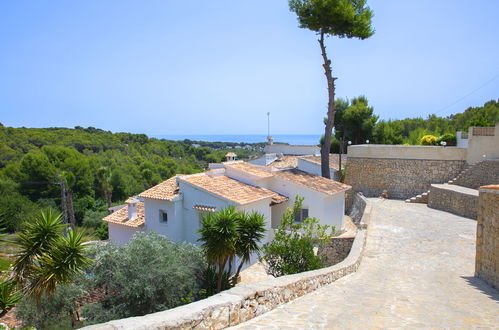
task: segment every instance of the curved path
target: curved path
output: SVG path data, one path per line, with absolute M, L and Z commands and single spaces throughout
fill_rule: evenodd
M 463 329 L 478 328 L 482 329 L 499 328 L 499 292 L 473 276 L 474 266 L 476 221 L 428 208 L 425 204 L 411 204 L 400 201 L 372 199 L 373 209 L 364 258 L 358 271 L 312 293 L 297 299 L 261 316 L 235 327 L 240 329 L 303 328 L 375 329 L 380 328 L 456 328 Z

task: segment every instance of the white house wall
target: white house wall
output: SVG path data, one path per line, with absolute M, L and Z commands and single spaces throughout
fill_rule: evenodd
M 298 158 L 297 167 L 299 169 L 303 171 L 314 175 L 321 176 L 322 174 L 321 169 L 321 165 L 305 160 Z M 339 179 L 338 178 L 338 174 L 336 170 L 331 168 L 330 167 L 330 171 L 331 177 L 335 180 Z
M 313 190 L 286 180 L 275 177 L 266 188 L 273 190 L 290 198 L 288 206 L 292 206 L 295 200 L 296 195 L 298 195 L 305 198 L 303 202 L 303 208 L 308 208 L 309 212 L 309 217 L 315 217 L 324 225 L 334 225 L 337 230 L 343 228 L 344 204 L 344 192 L 338 193 L 332 196 Z M 280 209 L 281 215 L 278 214 L 278 210 L 277 208 L 273 215 L 275 219 L 276 215 L 280 219 L 286 208 Z
M 143 231 L 136 228 L 125 226 L 118 224 L 113 223 L 109 223 L 108 226 L 110 240 L 111 240 L 120 245 L 127 244 L 132 237 L 132 236 L 137 233 L 141 232 Z
M 183 232 L 182 209 L 178 206 L 182 201 L 174 202 L 157 200 L 144 198 L 145 224 L 146 230 L 151 230 L 167 237 L 174 242 L 179 242 L 183 241 Z M 166 212 L 168 216 L 168 222 L 163 222 L 160 216 L 161 211 Z
M 197 232 L 200 226 L 201 212 L 194 208 L 195 205 L 200 204 L 215 207 L 217 212 L 221 209 L 230 205 L 235 205 L 202 190 L 198 189 L 187 183 L 180 181 L 179 184 L 180 190 L 183 194 L 182 210 L 183 216 L 182 224 L 183 222 L 183 240 L 197 245 L 201 244 L 197 241 L 200 237 Z

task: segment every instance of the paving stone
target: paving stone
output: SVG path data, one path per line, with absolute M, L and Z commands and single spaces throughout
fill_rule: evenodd
M 365 255 L 358 271 L 317 290 L 236 327 L 240 329 L 324 328 L 331 329 L 427 328 L 464 329 L 483 328 L 488 329 L 499 328 L 499 292 L 474 276 L 474 266 L 476 221 L 429 208 L 423 204 L 412 204 L 391 200 L 371 199 L 373 207 Z

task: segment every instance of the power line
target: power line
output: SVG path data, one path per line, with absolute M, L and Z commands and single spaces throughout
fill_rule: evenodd
M 452 103 L 442 108 L 433 114 L 437 114 L 453 106 L 476 92 L 489 84 L 497 78 L 499 77 L 499 74 L 496 74 L 495 76 L 484 83 L 477 88 L 465 95 L 460 98 Z

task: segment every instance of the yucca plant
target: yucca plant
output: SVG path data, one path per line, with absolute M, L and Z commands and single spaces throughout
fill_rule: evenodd
M 85 247 L 83 243 L 83 233 L 73 230 L 68 231 L 67 238 L 64 234 L 64 230 L 67 225 L 61 223 L 61 214 L 56 213 L 49 209 L 41 212 L 40 216 L 32 223 L 28 223 L 25 229 L 19 235 L 19 241 L 17 245 L 20 249 L 13 264 L 14 278 L 25 288 L 25 292 L 40 301 L 43 294 L 51 295 L 55 290 L 57 285 L 70 282 L 89 265 L 90 261 L 85 255 Z
M 3 277 L 0 281 L 0 318 L 9 312 L 17 303 L 22 297 L 20 293 L 16 288 L 16 284 L 14 280 L 9 280 Z
M 260 248 L 258 244 L 265 237 L 266 225 L 265 217 L 260 213 L 254 211 L 250 213 L 242 213 L 240 217 L 238 217 L 239 227 L 239 233 L 236 245 L 236 254 L 241 258 L 240 263 L 234 276 L 234 281 L 236 281 L 244 264 L 249 262 L 252 254 L 258 252 Z
M 236 252 L 236 242 L 238 238 L 238 228 L 239 224 L 238 219 L 240 215 L 232 205 L 215 213 L 209 213 L 204 216 L 201 221 L 201 227 L 199 231 L 201 236 L 199 241 L 203 242 L 201 246 L 207 257 L 208 263 L 217 265 L 218 274 L 217 275 L 217 292 L 221 292 L 223 272 L 228 261 L 232 259 Z

